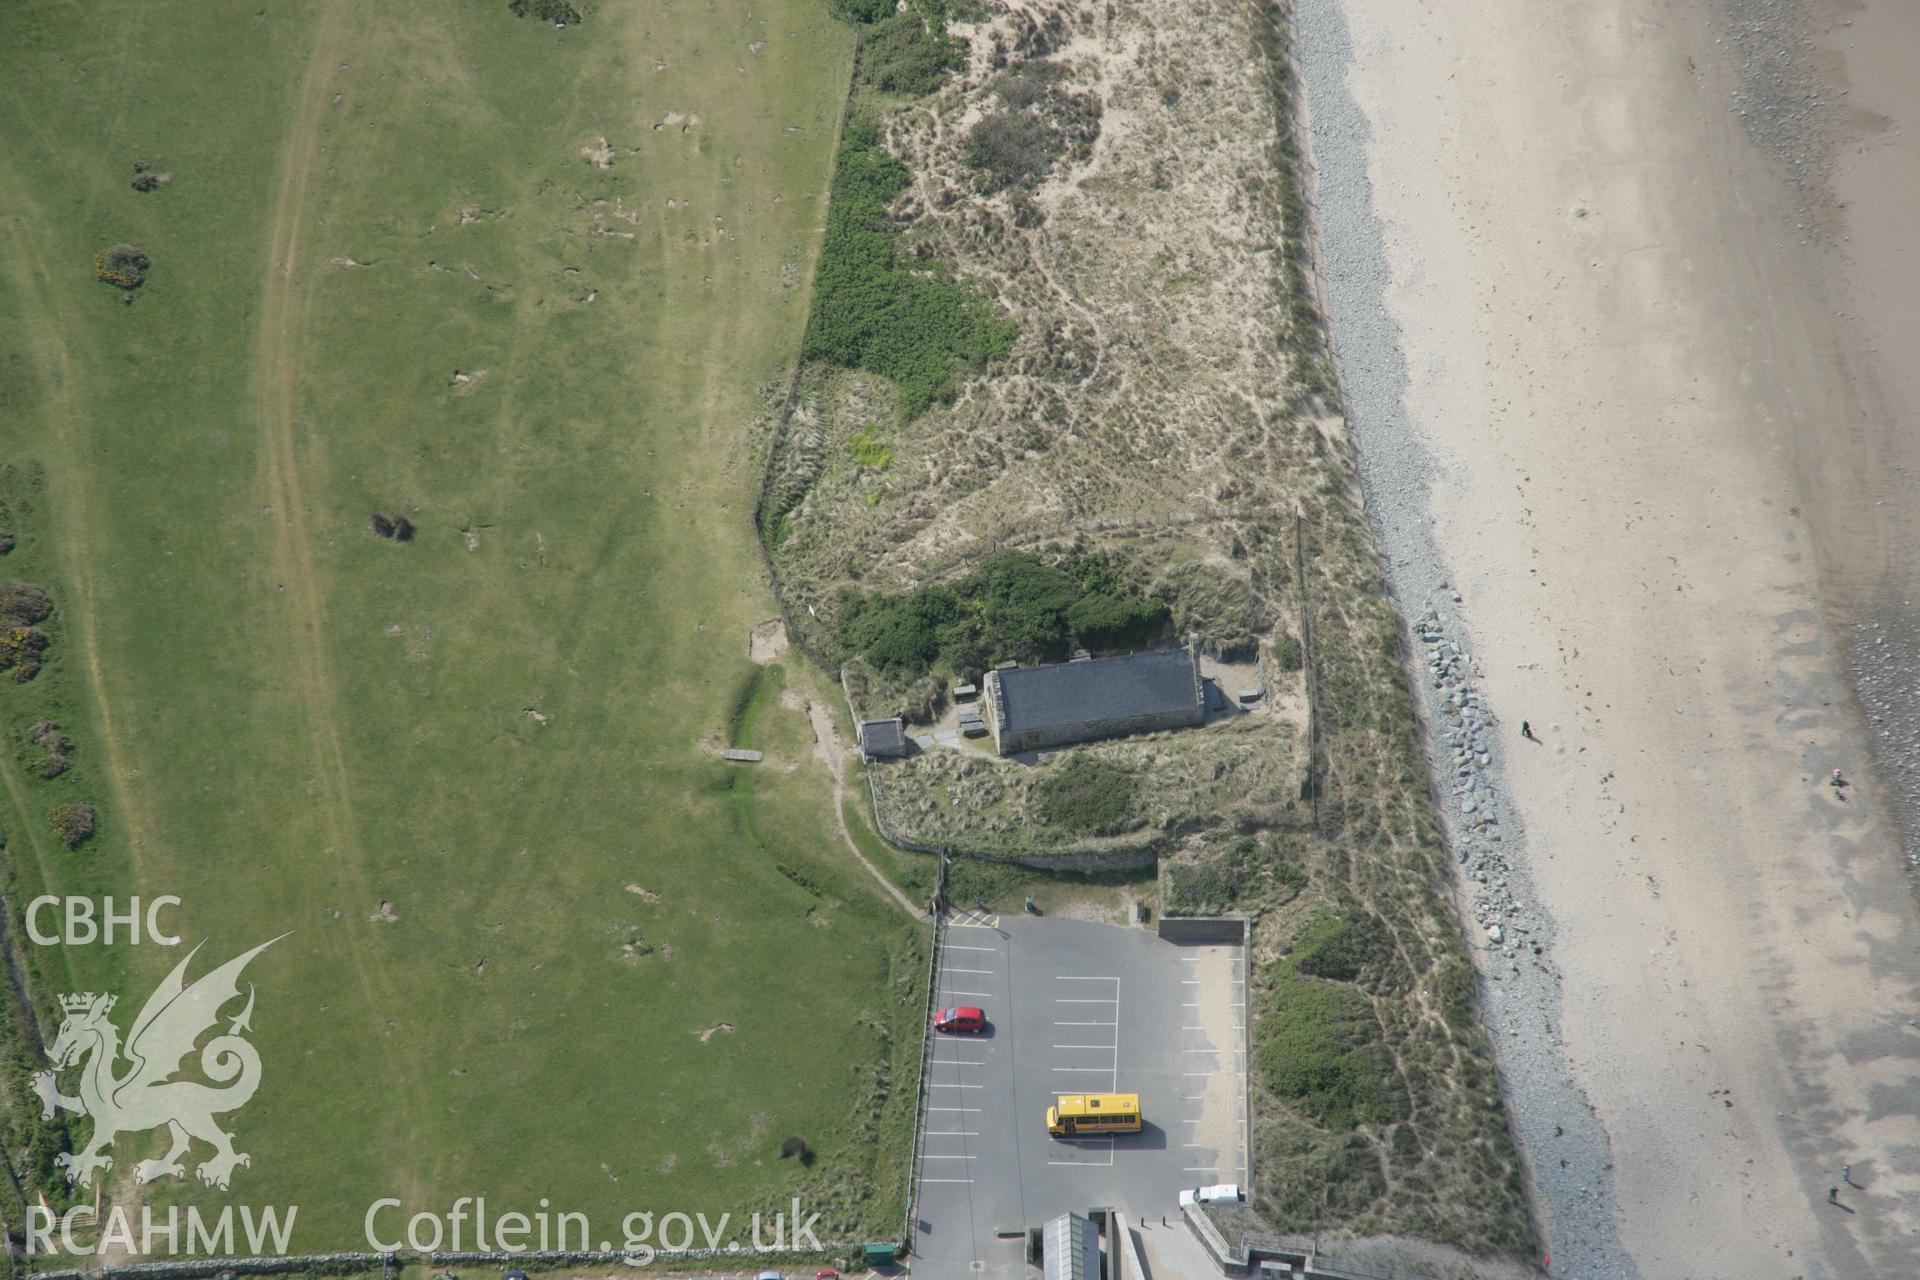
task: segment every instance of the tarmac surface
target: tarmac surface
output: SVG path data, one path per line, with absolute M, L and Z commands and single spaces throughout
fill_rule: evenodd
M 1180 1189 L 1245 1179 L 1244 955 L 1239 945 L 1179 945 L 1146 930 L 1073 920 L 994 917 L 960 912 L 947 925 L 937 1004 L 983 1006 L 991 1025 L 981 1036 L 937 1036 L 929 1070 L 912 1271 L 924 1280 L 1024 1276 L 1023 1232 L 1065 1212 L 1112 1206 L 1135 1220 L 1176 1223 Z M 1047 1135 L 1044 1114 L 1057 1094 L 1074 1092 L 1140 1093 L 1146 1128 L 1138 1133 L 1058 1140 Z

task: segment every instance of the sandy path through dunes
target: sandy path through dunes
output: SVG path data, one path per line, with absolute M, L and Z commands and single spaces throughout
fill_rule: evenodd
M 1492 714 L 1517 878 L 1538 899 L 1547 1000 L 1530 1005 L 1501 991 L 1529 980 L 1518 958 L 1484 952 L 1493 1020 L 1560 1273 L 1657 1277 L 1920 1275 L 1919 934 L 1898 843 L 1846 677 L 1846 613 L 1899 565 L 1900 522 L 1871 515 L 1909 443 L 1889 429 L 1904 391 L 1861 354 L 1912 348 L 1895 305 L 1854 307 L 1840 263 L 1873 280 L 1876 244 L 1855 209 L 1824 248 L 1801 199 L 1734 105 L 1741 60 L 1718 8 L 1632 0 L 1549 6 L 1510 0 L 1442 7 L 1411 0 L 1349 0 L 1339 20 L 1352 52 L 1302 39 L 1322 175 L 1337 172 L 1331 150 L 1365 148 L 1359 179 L 1323 178 L 1322 208 L 1339 206 L 1329 181 L 1370 183 L 1371 230 L 1327 215 L 1328 288 L 1375 514 L 1410 612 L 1432 598 L 1459 615 Z M 1364 136 L 1322 125 L 1341 93 L 1357 106 Z M 1837 766 L 1857 781 L 1845 800 L 1820 781 Z M 1824 1203 L 1845 1164 L 1861 1188 Z M 1352 255 L 1375 234 L 1384 274 Z M 1605 1134 L 1576 1111 L 1583 1095 Z M 1523 717 L 1545 742 L 1520 741 Z

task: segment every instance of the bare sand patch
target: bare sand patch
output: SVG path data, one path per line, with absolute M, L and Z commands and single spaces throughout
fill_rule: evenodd
M 752 628 L 749 634 L 749 659 L 755 663 L 763 666 L 770 665 L 779 659 L 789 649 L 789 641 L 784 622 L 776 618 L 758 624 Z

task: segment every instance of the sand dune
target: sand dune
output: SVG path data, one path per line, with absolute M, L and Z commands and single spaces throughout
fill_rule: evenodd
M 1908 71 L 1920 18 L 1884 1 L 1821 16 L 1782 0 L 1682 6 L 1639 0 L 1544 6 L 1524 0 L 1438 6 L 1415 0 L 1303 0 L 1300 44 L 1319 164 L 1327 287 L 1374 511 L 1409 611 L 1436 600 L 1469 640 L 1486 702 L 1505 725 L 1496 755 L 1515 883 L 1548 943 L 1537 965 L 1488 950 L 1489 1005 L 1560 1275 L 1920 1276 L 1920 936 L 1893 803 L 1902 772 L 1873 767 L 1870 730 L 1850 682 L 1850 652 L 1863 651 L 1884 746 L 1903 740 L 1901 636 L 1911 635 L 1920 400 L 1920 258 L 1906 243 L 1920 188 L 1920 153 L 1903 135 L 1920 111 Z

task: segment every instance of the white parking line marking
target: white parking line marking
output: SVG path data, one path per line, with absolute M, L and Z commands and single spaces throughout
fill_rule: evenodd
M 948 1183 L 971 1184 L 973 1180 L 965 1178 L 923 1178 L 920 1180 L 922 1184 L 935 1183 Z
M 1184 1049 L 1180 1052 L 1187 1053 L 1207 1053 L 1209 1054 L 1219 1052 L 1211 1048 L 1201 1048 L 1199 1049 Z
M 964 968 L 950 967 L 944 971 L 951 974 L 954 973 L 962 973 L 992 976 L 996 971 Z
M 1056 1021 L 1054 1025 L 1059 1026 L 1116 1026 L 1117 1022 L 1060 1021 Z
M 949 989 L 942 993 L 951 996 L 960 996 L 980 998 L 985 998 L 990 997 L 996 993 L 984 993 L 953 990 Z
M 928 1131 L 925 1136 L 957 1136 L 974 1137 L 979 1136 L 977 1132 L 969 1131 Z
M 1056 1044 L 1051 1047 L 1057 1050 L 1072 1050 L 1097 1049 L 1106 1048 L 1111 1049 L 1116 1046 L 1110 1045 L 1086 1045 Z
M 1062 1067 L 1055 1067 L 1051 1069 L 1056 1072 L 1083 1073 L 1109 1073 L 1109 1069 L 1103 1068 L 1084 1068 Z
M 973 1155 L 945 1155 L 929 1154 L 923 1153 L 922 1158 L 926 1160 L 972 1160 L 978 1158 Z
M 978 1067 L 987 1065 L 983 1062 L 967 1060 L 954 1060 L 934 1059 L 931 1065 L 938 1066 L 946 1065 L 957 1066 Z
M 1055 1003 L 1097 1003 L 1118 1004 L 1117 998 L 1056 998 Z
M 1186 1077 L 1203 1077 L 1201 1078 L 1211 1077 L 1217 1073 L 1209 1071 L 1207 1072 L 1183 1072 L 1182 1075 Z
M 1205 1166 L 1201 1167 L 1189 1167 L 1182 1171 L 1191 1172 L 1217 1172 L 1217 1166 Z
M 927 1110 L 931 1112 L 980 1112 L 982 1108 L 955 1107 L 928 1107 Z
M 1193 1095 L 1191 1096 L 1182 1096 L 1181 1101 L 1204 1101 L 1204 1095 Z M 1197 1123 L 1197 1120 L 1187 1121 L 1190 1123 Z
M 949 943 L 946 947 L 947 950 L 968 950 L 994 952 L 999 949 L 995 947 L 983 947 Z
M 1119 978 L 1111 976 L 1065 975 L 1056 975 L 1056 980 L 1069 981 L 1105 981 L 1118 982 Z
M 985 1087 L 980 1084 L 930 1082 L 928 1088 L 980 1089 Z

